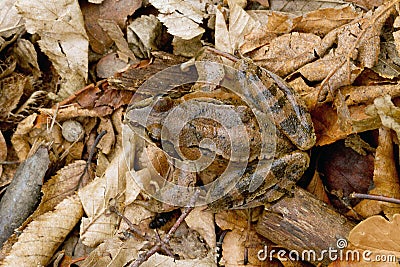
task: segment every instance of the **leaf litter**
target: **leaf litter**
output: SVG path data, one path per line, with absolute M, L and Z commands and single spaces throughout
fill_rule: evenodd
M 400 132 L 398 72 L 399 68 L 398 1 L 201 1 L 195 0 L 163 1 L 94 1 L 90 3 L 74 1 L 49 2 L 16 0 L 1 2 L 0 17 L 0 129 L 1 167 L 9 171 L 28 161 L 39 147 L 46 146 L 50 162 L 43 180 L 41 201 L 16 228 L 0 252 L 1 266 L 28 266 L 34 264 L 50 265 L 59 248 L 74 234 L 84 246 L 95 249 L 87 255 L 78 250 L 63 257 L 84 257 L 79 266 L 135 266 L 140 262 L 141 266 L 218 266 L 266 266 L 256 256 L 265 244 L 280 247 L 255 231 L 255 223 L 261 216 L 250 217 L 240 211 L 228 211 L 215 214 L 205 208 L 197 208 L 186 215 L 186 209 L 158 203 L 139 187 L 138 182 L 152 184 L 151 177 L 178 178 L 162 151 L 138 138 L 123 122 L 124 113 L 138 87 L 152 75 L 165 68 L 189 60 L 206 46 L 213 46 L 220 51 L 251 59 L 257 64 L 279 75 L 294 88 L 304 101 L 312 117 L 318 141 L 311 152 L 315 165 L 300 183 L 319 198 L 335 207 L 341 214 L 355 218 L 360 223 L 346 236 L 353 249 L 374 251 L 372 255 L 389 254 L 400 256 L 394 233 L 398 230 L 399 205 L 374 200 L 348 201 L 350 191 L 361 189 L 355 186 L 350 190 L 345 186 L 357 184 L 358 178 L 347 168 L 342 168 L 341 176 L 333 176 L 329 168 L 338 164 L 346 165 L 345 149 L 338 152 L 335 161 L 322 162 L 324 153 L 333 153 L 333 146 L 356 135 L 363 141 L 351 144 L 362 164 L 373 162 L 373 176 L 364 181 L 369 194 L 400 199 L 398 148 Z M 159 212 L 178 209 L 178 213 L 156 231 L 148 226 Z M 66 138 L 66 131 L 76 131 L 64 122 L 82 125 L 76 138 Z M 167 236 L 170 229 L 182 215 L 186 216 L 172 236 Z M 221 236 L 226 237 L 221 241 L 222 252 L 214 252 Z M 363 142 L 373 149 L 363 150 L 356 146 Z M 140 261 L 148 252 L 157 248 L 157 252 Z M 334 261 L 331 266 L 344 265 L 346 261 Z M 274 253 L 272 264 L 282 258 Z M 300 261 L 290 263 L 304 266 Z M 11 184 L 6 192 L 13 192 Z M 96 140 L 103 130 L 105 135 Z M 144 150 L 151 152 L 144 157 Z M 336 180 L 335 188 L 330 182 Z M 363 262 L 351 264 L 362 266 Z

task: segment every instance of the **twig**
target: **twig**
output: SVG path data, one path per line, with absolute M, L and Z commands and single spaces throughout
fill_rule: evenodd
M 107 132 L 106 130 L 103 130 L 96 138 L 91 148 L 90 149 L 89 156 L 84 169 L 79 179 L 79 181 L 77 187 L 79 188 L 81 185 L 83 178 L 86 173 L 87 172 L 92 160 L 94 155 L 94 151 L 97 145 L 100 141 L 102 138 Z
M 10 165 L 22 163 L 19 161 L 0 161 L 0 165 Z
M 115 213 L 124 220 L 127 224 L 130 230 L 137 235 L 144 239 L 148 241 L 152 241 L 146 234 L 142 232 L 134 226 L 134 224 L 125 216 L 115 207 L 117 206 L 110 206 L 109 209 L 110 211 Z
M 379 195 L 367 194 L 357 193 L 353 193 L 348 197 L 352 198 L 356 198 L 373 200 L 382 201 L 391 203 L 400 204 L 400 199 L 399 199 L 388 197 L 383 196 Z
M 132 267 L 138 267 L 143 263 L 146 261 L 153 255 L 157 252 L 160 251 L 165 244 L 168 244 L 173 235 L 181 224 L 193 209 L 199 193 L 199 191 L 196 191 L 188 207 L 186 207 L 180 216 L 171 228 L 163 239 L 159 241 L 149 250 L 145 253 L 140 254 L 135 261 L 131 266 Z

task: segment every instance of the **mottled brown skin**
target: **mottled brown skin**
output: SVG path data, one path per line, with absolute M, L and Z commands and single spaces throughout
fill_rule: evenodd
M 195 99 L 200 102 L 203 97 L 217 107 L 231 106 L 239 114 L 249 136 L 250 154 L 246 171 L 232 189 L 227 191 L 227 185 L 216 183 L 208 193 L 210 197 L 219 197 L 219 199 L 209 204 L 209 208 L 214 211 L 238 208 L 246 208 L 277 201 L 283 196 L 291 193 L 293 187 L 309 166 L 309 158 L 305 150 L 310 149 L 315 143 L 315 136 L 311 118 L 304 104 L 294 91 L 281 78 L 270 72 L 257 66 L 249 60 L 243 59 L 236 62 L 235 67 L 239 70 L 234 78 L 240 83 L 241 93 L 248 99 L 254 99 L 263 101 L 255 101 L 255 108 L 262 112 L 271 114 L 272 120 L 277 129 L 276 136 L 276 151 L 270 170 L 266 171 L 264 179 L 260 186 L 254 191 L 250 193 L 249 188 L 254 170 L 259 160 L 260 147 L 263 141 L 258 127 L 258 123 L 249 107 L 235 94 L 223 88 L 214 89 L 210 92 L 188 90 L 181 94 L 173 93 L 180 97 L 162 96 L 154 109 L 145 128 L 146 134 L 145 139 L 156 143 L 160 147 L 161 136 L 160 130 L 164 120 L 170 109 L 189 99 Z M 244 159 L 231 159 L 229 155 L 229 143 L 224 136 L 223 126 L 208 119 L 196 119 L 188 124 L 180 134 L 180 151 L 187 159 L 196 159 L 200 156 L 199 141 L 206 137 L 212 139 L 216 145 L 216 159 L 207 169 L 198 173 L 199 179 L 205 184 L 217 178 L 223 172 L 228 161 L 239 161 Z M 173 157 L 179 157 L 173 146 L 162 148 L 166 153 Z M 134 121 L 127 119 L 132 127 L 137 127 Z

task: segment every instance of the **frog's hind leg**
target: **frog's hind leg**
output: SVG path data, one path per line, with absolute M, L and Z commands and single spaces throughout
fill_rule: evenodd
M 278 200 L 286 195 L 291 195 L 295 185 L 297 181 L 301 178 L 305 171 L 308 167 L 309 163 L 309 157 L 306 152 L 298 151 L 293 152 L 285 155 L 275 160 L 274 161 L 268 174 L 266 179 L 273 179 L 278 182 L 272 187 L 263 195 L 259 197 L 256 201 L 262 203 L 270 203 Z

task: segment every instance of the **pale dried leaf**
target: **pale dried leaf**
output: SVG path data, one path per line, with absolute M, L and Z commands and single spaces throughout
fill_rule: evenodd
M 76 105 L 70 106 L 70 105 L 65 107 L 61 108 L 57 111 L 57 120 L 62 121 L 76 118 L 77 117 L 100 117 L 101 115 L 95 110 L 91 110 L 77 107 Z M 56 114 L 54 114 L 56 110 L 53 108 L 39 108 L 38 111 L 43 114 L 45 114 L 49 116 L 53 116 Z
M 369 107 L 368 112 L 372 115 L 377 113 L 379 116 L 383 125 L 395 131 L 399 140 L 400 140 L 400 108 L 395 106 L 391 100 L 391 96 L 390 95 L 386 95 L 383 97 L 375 98 L 373 106 Z
M 15 5 L 16 0 L 2 0 L 4 1 L 0 1 L 0 36 L 6 38 L 8 38 L 15 33 L 16 33 L 19 27 L 17 26 L 21 25 L 22 21 L 22 17 L 19 15 Z M 1 46 L 2 45 L 0 41 L 0 48 Z
M 77 196 L 75 195 L 64 200 L 56 206 L 55 210 L 46 213 L 40 216 L 30 223 L 20 236 L 18 237 L 18 241 L 12 247 L 11 253 L 8 255 L 2 263 L 2 266 L 32 266 L 32 263 L 38 264 L 46 266 L 59 246 L 61 245 L 67 235 L 75 226 L 81 218 L 83 214 L 82 206 Z
M 171 257 L 162 255 L 157 253 L 152 256 L 145 262 L 140 266 L 145 267 L 161 266 L 170 267 L 215 267 L 217 266 L 214 259 L 212 255 L 208 255 L 206 258 L 198 259 L 176 260 Z
M 194 1 L 172 0 L 165 1 L 163 0 L 150 0 L 149 2 L 160 11 L 158 18 L 167 28 L 170 34 L 181 38 L 187 40 L 191 39 L 205 32 L 205 30 L 199 26 L 203 20 L 204 12 L 205 11 L 194 5 Z
M 35 113 L 33 113 L 18 124 L 17 128 L 13 135 L 11 139 L 11 142 L 15 150 L 18 157 L 21 161 L 26 159 L 29 153 L 30 149 L 30 145 L 29 143 L 27 134 L 33 129 L 34 123 L 38 115 Z
M 136 58 L 132 51 L 131 51 L 127 42 L 124 37 L 123 33 L 115 21 L 111 20 L 107 20 L 99 19 L 98 22 L 99 24 L 103 29 L 115 43 L 118 49 L 118 54 L 120 59 L 127 63 L 129 62 L 129 59 L 135 60 Z
M 350 231 L 348 240 L 357 248 L 361 249 L 368 250 L 382 254 L 391 255 L 395 255 L 400 258 L 400 235 L 398 235 L 398 231 L 400 227 L 400 214 L 395 214 L 391 220 L 387 221 L 384 217 L 380 216 L 373 216 L 366 219 L 360 223 L 356 226 Z
M 317 1 L 301 0 L 292 1 L 286 0 L 271 0 L 270 3 L 270 9 L 273 10 L 277 11 L 294 13 L 303 14 L 303 13 L 326 8 L 333 8 L 344 5 L 342 1 L 328 1 L 320 0 L 322 1 L 316 0 Z
M 383 127 L 379 129 L 379 144 L 376 150 L 374 166 L 374 178 L 373 176 L 374 187 L 367 193 L 372 194 L 400 199 L 400 188 L 399 179 L 396 168 L 394 157 L 392 137 L 390 129 Z M 363 217 L 367 217 L 378 214 L 383 211 L 386 216 L 390 218 L 394 214 L 400 212 L 400 205 L 396 204 L 364 199 L 354 207 L 354 210 Z
M 205 211 L 204 208 L 198 207 L 191 211 L 185 220 L 189 227 L 194 230 L 198 232 L 204 239 L 212 250 L 214 250 L 216 243 L 215 225 L 213 213 L 209 211 Z
M 82 218 L 81 231 L 81 239 L 84 244 L 92 247 L 97 245 L 114 235 L 118 227 L 119 217 L 114 213 L 109 214 L 109 210 L 110 201 L 114 202 L 117 207 L 125 201 L 126 180 L 129 176 L 129 172 L 133 167 L 133 144 L 129 136 L 132 132 L 129 127 L 124 125 L 124 132 L 128 141 L 123 141 L 124 146 L 119 150 L 107 168 L 103 177 L 95 179 L 92 183 L 81 189 L 78 193 L 85 211 L 87 218 Z
M 216 9 L 215 31 L 215 48 L 221 51 L 223 51 L 232 54 L 234 53 L 232 46 L 233 48 L 233 46 L 231 42 L 228 29 L 223 13 L 218 9 Z
M 342 5 L 335 8 L 324 8 L 309 12 L 303 15 L 302 19 L 296 26 L 295 30 L 301 32 L 309 33 L 313 33 L 319 36 L 323 36 L 332 30 L 341 26 L 351 21 L 361 14 L 361 12 L 357 12 L 354 7 L 347 5 Z
M 127 28 L 127 38 L 128 42 L 137 45 L 139 41 L 148 49 L 154 50 L 158 50 L 160 44 L 160 40 L 162 32 L 162 26 L 159 20 L 152 14 L 147 16 L 143 15 L 133 21 Z
M 17 44 L 14 48 L 14 52 L 17 57 L 19 66 L 25 70 L 32 73 L 34 77 L 34 79 L 39 79 L 37 78 L 41 77 L 41 73 L 37 60 L 37 54 L 33 44 L 29 41 L 21 38 L 22 39 L 18 39 Z
M 260 260 L 257 256 L 259 251 L 265 249 L 265 241 L 253 230 L 243 230 L 235 228 L 231 231 L 227 233 L 222 244 L 222 257 L 221 261 L 225 267 L 237 267 L 242 266 L 245 255 L 244 255 L 246 248 L 248 255 L 248 262 L 245 266 L 253 267 L 262 266 L 262 264 L 266 264 L 265 259 L 264 261 Z
M 135 238 L 131 238 L 123 242 L 119 238 L 115 237 L 113 238 L 107 239 L 104 243 L 100 244 L 96 249 L 92 251 L 86 259 L 80 263 L 80 267 L 94 267 L 92 266 L 101 267 L 114 267 L 125 266 L 128 261 L 134 260 L 137 255 L 138 251 L 144 246 L 143 242 Z
M 266 52 L 262 47 L 252 55 L 252 59 L 258 64 L 275 73 L 281 76 L 284 76 L 298 69 L 315 58 L 314 52 L 314 48 L 320 44 L 321 40 L 317 35 L 306 33 L 301 33 L 293 32 L 295 33 L 285 34 L 273 39 L 269 45 L 265 46 Z M 310 78 L 306 74 L 305 78 Z
M 38 42 L 42 51 L 49 57 L 58 73 L 62 78 L 60 91 L 58 93 L 59 98 L 65 98 L 85 85 L 87 77 L 88 67 L 88 38 L 84 26 L 82 14 L 77 0 L 68 0 L 52 2 L 37 0 L 33 1 L 19 0 L 15 3 L 18 10 L 25 20 L 25 25 L 29 33 L 37 33 L 42 37 Z
M 107 132 L 100 141 L 97 147 L 100 148 L 103 153 L 107 155 L 111 152 L 113 147 L 115 144 L 115 135 L 112 123 L 110 119 L 106 118 L 100 118 L 100 124 L 98 128 L 98 133 L 99 133 L 105 130 Z
M 286 34 L 291 32 L 301 20 L 303 18 L 301 16 L 297 16 L 289 13 L 285 13 L 267 10 L 248 10 L 247 13 L 256 21 L 260 23 L 260 27 L 255 27 L 251 32 L 245 35 L 243 44 L 240 47 L 240 53 L 248 53 L 258 48 L 260 49 L 253 52 L 257 53 L 262 56 L 269 50 L 270 44 L 275 38 L 282 34 Z
M 260 23 L 252 18 L 245 10 L 238 5 L 234 4 L 230 11 L 231 11 L 229 19 L 229 33 L 230 39 L 232 43 L 232 48 L 234 52 L 243 45 L 245 36 L 250 33 L 254 29 L 260 28 Z

